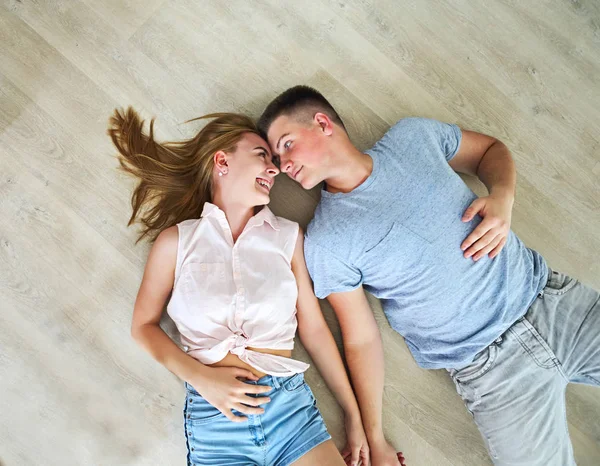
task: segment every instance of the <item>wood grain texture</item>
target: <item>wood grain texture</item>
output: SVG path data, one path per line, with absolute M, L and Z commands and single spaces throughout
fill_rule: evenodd
M 519 175 L 512 229 L 531 247 L 540 251 L 552 266 L 600 289 L 600 8 L 594 0 L 519 2 L 349 0 L 304 2 L 177 0 L 2 0 L 0 4 L 0 289 L 0 465 L 177 465 L 186 463 L 181 414 L 184 392 L 181 382 L 137 347 L 129 336 L 130 317 L 149 247 L 135 244 L 136 229 L 126 229 L 132 181 L 118 171 L 113 149 L 106 134 L 107 119 L 114 108 L 133 104 L 146 117 L 156 116 L 158 138 L 178 138 L 192 136 L 199 126 L 181 122 L 211 111 L 240 111 L 256 117 L 277 93 L 300 82 L 320 89 L 340 112 L 358 148 L 368 148 L 397 120 L 410 114 L 436 118 L 499 137 L 513 150 Z M 418 369 L 401 337 L 390 329 L 376 299 L 369 298 L 383 335 L 386 355 L 384 431 L 391 442 L 404 452 L 411 465 L 491 465 L 478 431 L 445 372 Z M 574 386 L 567 390 L 569 427 L 579 465 L 600 464 L 600 392 L 592 387 Z M 279 177 L 273 191 L 271 208 L 306 227 L 318 202 L 319 190 L 304 191 L 287 178 Z M 315 368 L 306 373 L 336 444 L 344 444 L 342 413 Z M 330 306 L 321 305 L 341 349 L 340 331 Z M 299 342 L 293 357 L 311 361 Z M 464 178 L 480 194 L 481 183 Z M 163 323 L 174 334 L 170 320 Z

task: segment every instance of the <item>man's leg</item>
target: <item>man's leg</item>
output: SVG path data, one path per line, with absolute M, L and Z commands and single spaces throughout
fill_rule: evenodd
M 472 365 L 460 371 L 451 371 L 460 394 L 473 414 L 496 464 L 574 464 L 571 445 L 567 430 L 564 394 L 567 381 L 600 386 L 600 293 L 560 273 L 553 272 L 542 294 L 533 304 L 524 318 L 520 320 L 498 341 L 483 352 Z
M 523 465 L 566 466 L 575 464 L 567 427 L 565 404 L 565 392 L 567 381 L 554 354 L 533 326 L 524 318 L 518 321 L 500 338 L 481 353 L 471 365 L 458 371 L 450 371 L 459 392 L 473 416 L 486 443 L 491 457 L 496 465 Z
M 546 340 L 558 358 L 570 382 L 600 386 L 600 293 L 563 274 L 556 272 L 552 272 L 551 277 L 543 293 L 543 297 L 536 302 L 537 307 L 533 306 L 528 313 L 528 319 Z

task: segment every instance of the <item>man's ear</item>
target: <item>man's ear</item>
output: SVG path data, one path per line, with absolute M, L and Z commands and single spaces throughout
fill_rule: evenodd
M 321 129 L 325 135 L 330 136 L 333 132 L 333 123 L 329 117 L 325 113 L 317 112 L 314 116 L 314 120 Z

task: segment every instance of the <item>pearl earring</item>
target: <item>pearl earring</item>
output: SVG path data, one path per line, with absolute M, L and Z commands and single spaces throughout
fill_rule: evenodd
M 218 175 L 221 177 L 223 176 L 223 173 L 221 172 L 220 171 Z

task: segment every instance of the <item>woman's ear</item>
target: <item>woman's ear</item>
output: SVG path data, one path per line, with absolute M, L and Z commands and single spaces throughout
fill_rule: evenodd
M 225 174 L 226 174 L 228 170 L 228 166 L 227 162 L 228 156 L 224 151 L 220 150 L 221 151 L 217 151 L 214 155 L 214 162 L 215 166 L 220 173 Z

